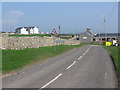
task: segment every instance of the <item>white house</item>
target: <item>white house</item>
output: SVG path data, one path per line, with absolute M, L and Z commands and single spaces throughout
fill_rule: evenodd
M 34 26 L 35 27 L 20 27 L 16 29 L 15 33 L 18 34 L 39 34 L 39 30 L 38 27 Z

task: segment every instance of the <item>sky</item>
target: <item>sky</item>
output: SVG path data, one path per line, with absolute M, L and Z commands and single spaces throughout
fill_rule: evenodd
M 16 28 L 21 27 L 32 26 L 36 26 L 38 27 L 40 32 L 49 32 L 49 33 L 54 29 L 55 29 L 58 31 L 59 24 L 61 27 L 61 33 L 81 33 L 85 31 L 87 29 L 85 28 L 90 28 L 93 33 L 106 33 L 104 32 L 113 33 L 117 33 L 118 31 L 118 3 L 116 2 L 3 2 L 2 5 L 2 30 L 6 32 L 10 32 L 10 31 L 14 32 Z M 106 19 L 106 23 L 104 23 L 104 18 Z

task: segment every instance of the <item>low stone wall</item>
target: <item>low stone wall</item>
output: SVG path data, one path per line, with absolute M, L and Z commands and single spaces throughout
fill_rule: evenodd
M 0 44 L 2 41 L 2 46 L 0 46 L 1 49 L 14 49 L 19 50 L 17 49 L 31 48 L 35 48 L 47 46 L 59 45 L 60 44 L 71 45 L 75 45 L 80 44 L 80 41 L 74 40 L 64 40 L 64 43 L 57 43 L 57 44 L 52 41 L 54 41 L 53 37 L 41 37 L 37 36 L 31 37 L 9 37 L 5 35 L 2 35 L 2 37 L 0 37 L 1 41 L 0 39 Z M 55 38 L 55 40 L 59 40 L 59 38 Z

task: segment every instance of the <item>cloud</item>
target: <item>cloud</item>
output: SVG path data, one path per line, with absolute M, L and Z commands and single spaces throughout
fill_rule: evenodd
M 14 24 L 18 23 L 18 20 L 14 19 L 5 19 L 5 21 L 4 19 L 2 23 L 5 24 Z
M 8 12 L 5 14 L 5 17 L 10 19 L 19 18 L 24 15 L 24 12 L 15 10 L 12 10 Z
M 24 12 L 16 10 L 10 10 L 12 11 L 7 11 L 9 12 L 5 13 L 5 17 L 3 19 L 2 23 L 5 24 L 9 25 L 10 24 L 14 24 L 18 23 L 20 18 L 24 15 Z

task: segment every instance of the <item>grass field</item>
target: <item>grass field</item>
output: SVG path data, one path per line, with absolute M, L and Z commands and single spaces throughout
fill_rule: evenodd
M 59 37 L 62 39 L 69 39 L 73 37 L 71 37 Z
M 79 47 L 82 45 L 60 45 L 53 47 L 54 46 L 44 47 L 36 48 L 32 48 L 20 50 L 3 50 L 2 53 L 2 73 L 4 74 L 8 72 L 12 72 L 11 71 L 19 69 L 29 64 L 35 63 L 35 62 L 47 59 L 48 58 L 58 55 L 67 51 L 74 48 Z
M 110 54 L 112 56 L 115 66 L 118 78 L 119 84 L 118 82 L 120 88 L 120 64 L 119 57 L 118 52 L 119 54 L 120 47 L 111 46 L 109 47 L 104 47 Z
M 99 44 L 94 44 L 94 43 L 81 43 L 81 45 L 99 45 Z M 101 44 L 100 45 L 101 45 Z

